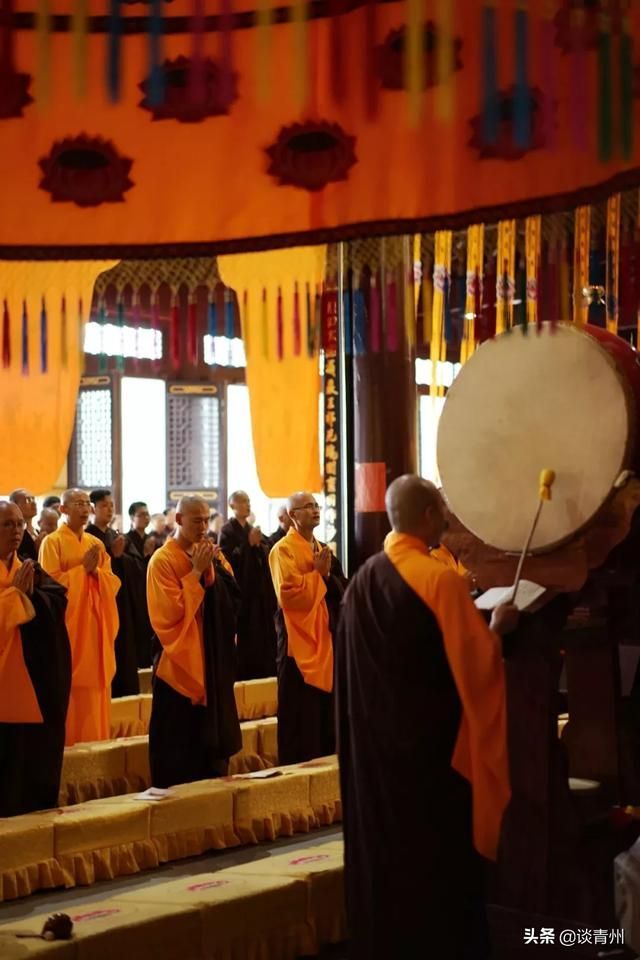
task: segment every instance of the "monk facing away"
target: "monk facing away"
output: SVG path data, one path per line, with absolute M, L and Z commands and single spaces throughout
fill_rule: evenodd
M 119 626 L 116 598 L 120 583 L 112 571 L 109 557 L 103 544 L 84 531 L 92 508 L 88 495 L 80 489 L 69 489 L 62 496 L 62 512 L 66 522 L 43 540 L 40 550 L 40 563 L 43 569 L 67 589 L 66 623 L 72 652 L 72 683 L 66 727 L 66 744 L 109 739 L 110 735 L 111 694 L 110 687 L 115 671 L 115 640 Z
M 508 605 L 495 609 L 490 630 L 470 598 L 467 584 L 457 571 L 429 553 L 446 528 L 445 504 L 435 486 L 417 476 L 405 476 L 391 483 L 385 502 L 392 529 L 381 551 L 359 569 L 345 595 L 337 645 L 336 689 L 341 786 L 344 820 L 347 908 L 352 960 L 387 960 L 391 957 L 445 956 L 448 960 L 485 960 L 489 947 L 482 892 L 482 859 L 496 857 L 502 815 L 510 798 L 506 733 L 506 710 L 503 665 L 499 635 L 516 627 L 517 610 Z
M 25 522 L 17 505 L 0 500 L 0 818 L 57 806 L 64 748 L 65 724 L 71 681 L 71 656 L 65 622 L 66 590 L 53 580 L 32 560 L 21 561 L 18 552 L 25 530 Z
M 333 690 L 333 644 L 341 601 L 346 584 L 342 568 L 330 549 L 317 541 L 313 533 L 320 521 L 320 509 L 312 494 L 304 492 L 292 496 L 288 502 L 288 512 L 293 525 L 271 550 L 269 561 L 279 607 L 276 617 L 278 637 L 278 740 L 279 762 L 283 764 L 302 762 L 335 753 L 335 732 Z
M 239 598 L 239 591 L 231 569 L 217 545 L 207 538 L 209 507 L 207 501 L 198 496 L 185 496 L 178 503 L 176 514 L 176 534 L 153 554 L 148 566 L 147 589 L 149 616 L 158 642 L 154 658 L 152 710 L 149 731 L 149 748 L 153 786 L 164 788 L 177 784 L 226 775 L 229 760 L 241 747 L 241 735 L 234 693 L 235 669 L 235 639 Z

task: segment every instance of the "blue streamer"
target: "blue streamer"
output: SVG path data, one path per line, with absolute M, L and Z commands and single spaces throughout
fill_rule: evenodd
M 208 335 L 213 339 L 217 334 L 217 325 L 216 304 L 214 299 L 210 299 L 208 306 Z
M 23 300 L 22 321 L 22 374 L 28 374 L 29 370 L 29 345 L 28 320 L 26 300 Z
M 366 324 L 367 318 L 366 303 L 363 291 L 358 288 L 354 294 L 354 354 L 361 355 L 366 352 Z
M 528 84 L 528 35 L 529 31 L 528 14 L 527 9 L 518 9 L 515 13 L 515 33 L 516 77 L 514 103 L 513 131 L 515 146 L 524 149 L 530 145 L 531 124 L 531 105 Z
M 224 305 L 225 319 L 225 335 L 229 340 L 234 339 L 235 333 L 235 320 L 234 303 L 225 291 L 225 301 Z
M 499 115 L 497 41 L 496 10 L 491 6 L 485 6 L 482 12 L 482 39 L 483 99 L 482 111 L 483 115 L 483 136 L 485 144 L 495 144 L 498 138 L 499 122 Z
M 41 372 L 46 373 L 48 369 L 48 327 L 46 307 L 44 296 L 42 302 L 40 318 L 40 336 L 41 358 Z
M 162 0 L 151 0 L 150 20 L 149 25 L 150 59 L 149 93 L 148 99 L 151 106 L 159 106 L 164 102 L 165 94 L 165 79 L 164 70 L 161 62 L 162 52 L 163 21 L 162 16 Z
M 121 55 L 122 23 L 120 0 L 110 0 L 107 70 L 107 86 L 110 100 L 115 103 L 119 101 L 121 96 Z

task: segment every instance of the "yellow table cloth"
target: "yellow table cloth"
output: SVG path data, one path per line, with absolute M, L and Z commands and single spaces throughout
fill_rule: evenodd
M 55 857 L 54 834 L 54 822 L 58 815 L 57 812 L 44 812 L 3 819 L 0 819 L 0 901 L 26 896 L 38 890 L 53 888 L 64 884 L 64 872 Z

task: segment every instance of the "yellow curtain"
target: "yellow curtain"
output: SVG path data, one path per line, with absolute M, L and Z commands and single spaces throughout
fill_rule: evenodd
M 247 355 L 247 382 L 249 390 L 253 438 L 258 477 L 263 491 L 269 497 L 285 497 L 298 490 L 320 491 L 322 487 L 319 448 L 319 405 L 320 383 L 317 352 L 308 349 L 307 328 L 307 283 L 313 311 L 316 291 L 325 278 L 326 247 L 318 246 L 259 253 L 218 257 L 218 267 L 224 283 L 235 290 L 239 300 L 243 334 Z M 294 350 L 294 308 L 296 289 L 301 337 L 299 354 Z M 278 304 L 279 300 L 283 335 L 281 358 L 278 346 Z
M 79 301 L 84 305 L 85 319 L 90 305 L 94 283 L 99 273 L 113 266 L 115 262 L 18 262 L 0 261 L 0 328 L 4 330 L 3 314 L 5 301 L 8 313 L 10 337 L 10 366 L 0 359 L 0 448 L 4 451 L 0 463 L 0 492 L 7 494 L 16 487 L 24 487 L 38 494 L 48 491 L 56 482 L 67 454 L 74 422 L 75 408 L 81 371 L 81 339 Z M 43 370 L 41 347 L 41 318 L 43 297 L 46 311 L 47 370 Z M 28 339 L 28 364 L 23 370 L 23 307 L 25 303 L 26 307 Z M 66 304 L 66 320 L 63 324 L 63 296 Z

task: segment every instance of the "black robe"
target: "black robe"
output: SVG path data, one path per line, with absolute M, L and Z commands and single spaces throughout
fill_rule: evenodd
M 145 545 L 150 535 L 141 536 L 134 530 L 130 530 L 125 536 L 128 542 L 126 553 L 128 562 L 126 567 L 127 589 L 131 605 L 131 617 L 133 622 L 137 661 L 138 668 L 149 668 L 152 662 L 151 651 L 151 643 L 153 632 L 149 617 L 146 593 L 146 580 L 149 557 L 145 555 Z
M 285 537 L 287 532 L 280 525 L 278 528 L 268 539 L 269 544 L 271 548 L 276 545 L 279 541 Z
M 153 699 L 149 730 L 149 750 L 152 784 L 160 788 L 227 775 L 229 758 L 241 749 L 242 739 L 234 692 L 235 674 L 235 636 L 240 594 L 234 579 L 220 564 L 215 563 L 215 582 L 206 588 L 203 603 L 203 636 L 206 696 L 206 706 L 195 705 L 155 674 L 162 649 L 159 641 L 154 637 Z
M 282 609 L 278 608 L 275 620 L 278 637 L 277 675 L 278 679 L 278 762 L 284 765 L 304 762 L 315 758 L 333 755 L 336 749 L 336 740 L 334 710 L 334 695 L 321 690 L 306 683 L 294 658 L 288 655 L 288 637 Z M 331 637 L 335 640 L 341 603 L 347 583 L 339 561 L 333 556 L 330 573 L 326 581 L 327 591 L 324 599 L 327 604 Z
M 450 766 L 461 717 L 460 701 L 445 651 L 442 635 L 433 613 L 404 581 L 383 552 L 370 559 L 355 576 L 344 598 L 336 648 L 336 703 L 345 846 L 345 873 L 351 960 L 388 960 L 392 958 L 442 957 L 448 960 L 484 960 L 489 954 L 481 884 L 482 862 L 473 849 L 470 786 Z
M 71 685 L 71 651 L 65 623 L 66 590 L 37 566 L 31 600 L 36 612 L 35 618 L 20 627 L 24 657 L 43 718 L 43 723 L 0 724 L 0 818 L 57 807 L 65 740 L 65 724 Z
M 18 557 L 22 560 L 30 559 L 31 560 L 37 561 L 38 557 L 38 551 L 33 538 L 29 532 L 25 529 L 22 541 L 18 550 Z
M 118 534 L 109 528 L 104 532 L 94 524 L 90 524 L 85 528 L 87 533 L 102 541 L 110 557 L 113 572 L 122 583 L 116 598 L 119 618 L 119 628 L 115 643 L 116 671 L 111 684 L 111 693 L 114 698 L 139 694 L 139 682 L 137 670 L 136 621 L 135 611 L 138 601 L 131 588 L 135 577 L 135 562 L 127 556 L 127 551 L 119 558 L 112 557 L 112 545 Z
M 241 593 L 241 606 L 238 620 L 237 641 L 237 680 L 247 680 L 274 676 L 276 669 L 276 633 L 274 620 L 277 604 L 268 563 L 269 544 L 263 536 L 260 545 L 250 546 L 248 538 L 252 528 L 250 524 L 243 526 L 233 518 L 222 527 L 219 542 L 221 549 L 233 570 Z

